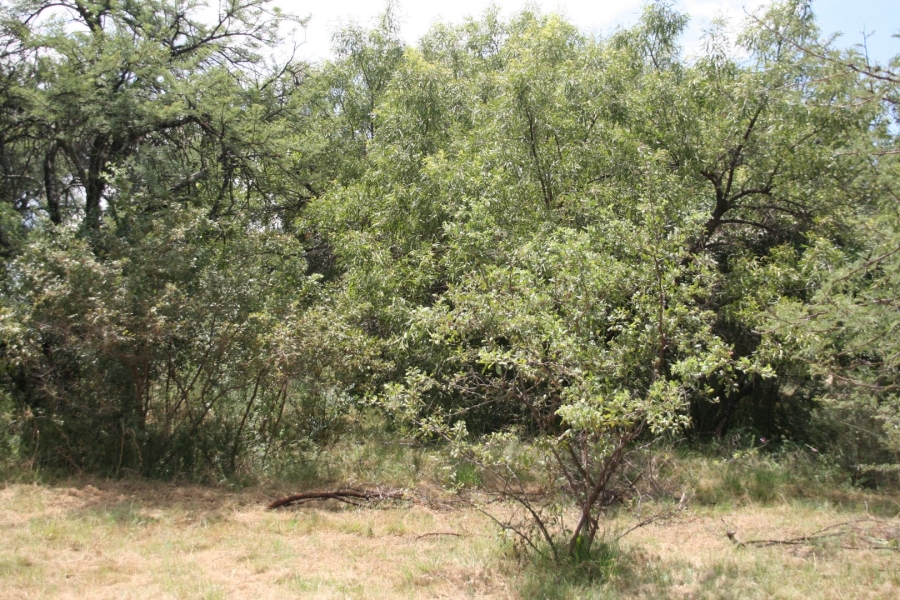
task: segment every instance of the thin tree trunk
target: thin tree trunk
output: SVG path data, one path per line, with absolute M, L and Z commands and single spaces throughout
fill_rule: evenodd
M 52 222 L 57 225 L 61 224 L 62 220 L 59 204 L 59 196 L 56 189 L 55 172 L 55 163 L 58 146 L 54 145 L 54 147 L 45 154 L 43 167 L 44 183 L 48 213 Z

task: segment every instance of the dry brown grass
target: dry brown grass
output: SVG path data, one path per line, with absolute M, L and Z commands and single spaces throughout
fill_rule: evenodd
M 0 529 L 4 542 L 0 551 L 0 598 L 17 598 L 283 598 L 509 597 L 508 581 L 497 573 L 492 534 L 481 515 L 464 512 L 436 511 L 418 506 L 372 510 L 325 506 L 277 511 L 265 511 L 265 504 L 275 496 L 258 491 L 238 493 L 193 486 L 98 482 L 60 486 L 11 485 L 0 491 Z M 460 536 L 425 535 L 450 532 Z
M 418 505 L 366 508 L 322 504 L 269 512 L 263 507 L 286 490 L 256 489 L 238 492 L 200 486 L 178 486 L 149 482 L 107 482 L 91 480 L 52 485 L 9 484 L 0 491 L 0 598 L 279 598 L 510 598 L 519 596 L 586 598 L 900 598 L 900 554 L 889 550 L 845 549 L 835 540 L 799 546 L 738 547 L 724 535 L 731 528 L 740 540 L 792 538 L 844 521 L 866 517 L 859 513 L 795 503 L 741 506 L 726 514 L 714 508 L 691 509 L 677 519 L 636 530 L 620 544 L 620 565 L 604 583 L 569 580 L 552 571 L 535 570 L 513 559 L 487 518 L 470 509 L 435 510 Z M 612 531 L 625 529 L 633 517 L 624 515 L 608 523 Z
M 864 514 L 843 512 L 835 509 L 815 508 L 795 503 L 770 506 L 746 506 L 724 515 L 715 511 L 704 511 L 700 514 L 687 515 L 678 521 L 637 530 L 628 538 L 626 547 L 631 549 L 632 569 L 644 567 L 651 573 L 645 577 L 632 577 L 631 582 L 622 582 L 630 597 L 706 598 L 814 598 L 819 599 L 900 598 L 900 556 L 895 539 L 886 541 L 893 549 L 871 549 L 885 541 L 849 536 L 826 537 L 796 544 L 776 544 L 760 547 L 742 547 L 727 537 L 726 532 L 732 531 L 738 541 L 795 539 L 847 521 L 867 520 L 856 525 L 863 530 L 876 522 Z M 900 530 L 900 521 L 893 519 L 888 528 L 893 536 Z

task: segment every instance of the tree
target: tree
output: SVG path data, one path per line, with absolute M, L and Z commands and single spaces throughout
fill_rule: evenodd
M 688 261 L 694 231 L 685 190 L 667 168 L 665 153 L 647 149 L 601 90 L 625 88 L 633 55 L 612 44 L 590 41 L 560 19 L 523 13 L 488 40 L 503 39 L 489 51 L 482 32 L 499 28 L 494 22 L 435 32 L 421 51 L 407 50 L 376 110 L 379 125 L 367 147 L 366 172 L 311 205 L 309 215 L 327 230 L 343 269 L 344 300 L 360 318 L 360 326 L 381 339 L 398 372 L 382 393 L 383 405 L 427 435 L 437 434 L 458 445 L 458 451 L 508 480 L 507 494 L 530 507 L 527 495 L 515 487 L 516 466 L 502 453 L 490 454 L 512 435 L 524 435 L 546 452 L 556 478 L 547 485 L 567 490 L 582 512 L 562 542 L 538 517 L 539 537 L 558 559 L 589 551 L 598 531 L 597 506 L 632 441 L 646 430 L 656 434 L 680 427 L 689 395 L 705 392 L 704 378 L 716 373 L 726 378 L 735 368 L 727 346 L 712 332 L 713 314 L 703 305 L 715 276 L 710 261 Z M 467 439 L 466 433 L 491 435 L 487 442 Z
M 279 25 L 290 20 L 261 2 L 225 2 L 211 22 L 204 20 L 203 5 L 192 2 L 22 2 L 5 9 L 2 29 L 8 85 L 3 124 L 6 172 L 3 223 L 9 229 L 0 332 L 5 388 L 16 401 L 28 451 L 45 466 L 116 474 L 127 470 L 159 476 L 231 474 L 246 461 L 258 463 L 283 442 L 327 437 L 354 382 L 351 364 L 368 351 L 365 343 L 353 343 L 356 330 L 316 306 L 323 294 L 318 275 L 309 273 L 302 234 L 293 229 L 299 212 L 316 190 L 316 145 L 305 143 L 311 128 L 303 105 L 305 74 L 301 64 L 266 65 L 259 52 L 276 44 Z
M 900 405 L 898 401 L 900 342 L 897 332 L 900 237 L 897 188 L 900 175 L 897 127 L 900 117 L 897 107 L 900 96 L 900 55 L 887 66 L 873 65 L 858 49 L 838 50 L 831 42 L 786 40 L 780 31 L 760 23 L 770 36 L 828 67 L 836 78 L 854 83 L 852 105 L 878 111 L 864 128 L 848 139 L 841 153 L 856 166 L 855 175 L 841 190 L 852 203 L 852 216 L 843 235 L 812 238 L 804 248 L 785 253 L 767 265 L 758 265 L 760 277 L 803 278 L 807 292 L 803 297 L 786 294 L 774 297 L 762 326 L 765 334 L 760 354 L 768 358 L 789 353 L 821 390 L 821 405 L 814 422 L 819 432 L 817 442 L 831 449 L 834 456 L 859 479 L 897 470 L 900 447 Z
M 591 549 L 606 488 L 635 439 L 681 429 L 689 417 L 696 432 L 723 435 L 735 422 L 759 427 L 761 432 L 801 433 L 804 410 L 815 404 L 815 381 L 797 367 L 796 354 L 776 360 L 760 346 L 767 305 L 776 297 L 809 301 L 800 275 L 766 279 L 757 268 L 823 237 L 859 246 L 848 230 L 854 220 L 854 199 L 846 191 L 873 192 L 859 177 L 859 161 L 845 153 L 849 139 L 865 139 L 880 107 L 854 103 L 859 83 L 799 49 L 818 35 L 811 15 L 800 2 L 777 5 L 737 40 L 747 56 L 738 58 L 713 31 L 706 55 L 690 63 L 682 58 L 676 41 L 687 20 L 664 3 L 649 4 L 639 25 L 602 40 L 588 38 L 557 17 L 524 13 L 503 24 L 490 15 L 456 28 L 439 27 L 423 40 L 420 50 L 407 50 L 374 110 L 378 118 L 359 177 L 339 184 L 310 206 L 309 218 L 322 225 L 341 267 L 342 301 L 395 365 L 382 394 L 383 405 L 423 434 L 443 437 L 462 454 L 507 481 L 504 492 L 527 507 L 538 528 L 529 542 L 562 558 Z M 552 473 L 546 489 L 566 490 L 580 516 L 554 533 L 518 484 L 517 463 L 507 451 L 518 435 L 529 438 Z M 806 386 L 799 400 L 787 392 L 792 376 Z M 768 34 L 778 29 L 790 44 Z
M 161 0 L 113 2 L 24 0 L 4 7 L 0 29 L 4 54 L 5 106 L 2 141 L 13 160 L 6 163 L 4 181 L 13 183 L 4 198 L 20 212 L 25 223 L 44 215 L 57 225 L 76 217 L 85 233 L 99 230 L 104 215 L 116 216 L 120 197 L 110 182 L 118 170 L 130 170 L 134 185 L 151 190 L 154 196 L 175 196 L 201 181 L 207 181 L 213 211 L 227 210 L 219 205 L 234 196 L 237 181 L 251 182 L 261 157 L 270 161 L 277 154 L 264 146 L 272 138 L 252 130 L 272 116 L 256 98 L 292 80 L 284 73 L 300 74 L 298 65 L 288 64 L 273 75 L 265 75 L 259 49 L 274 46 L 282 24 L 296 20 L 268 7 L 268 2 L 228 0 L 209 21 L 204 18 L 202 2 Z M 248 115 L 245 110 L 254 105 L 258 112 Z

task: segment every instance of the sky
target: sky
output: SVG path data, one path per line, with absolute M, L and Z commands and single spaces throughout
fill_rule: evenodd
M 617 26 L 632 25 L 640 15 L 643 0 L 516 0 L 454 0 L 450 2 L 426 2 L 411 0 L 399 0 L 403 38 L 412 45 L 437 21 L 458 23 L 468 16 L 479 16 L 492 4 L 497 5 L 505 16 L 512 14 L 526 6 L 539 6 L 543 11 L 560 13 L 585 31 L 599 33 L 609 32 Z M 900 52 L 900 39 L 892 38 L 892 34 L 900 32 L 900 0 L 813 0 L 813 9 L 824 33 L 842 32 L 841 44 L 847 46 L 862 42 L 862 31 L 873 34 L 867 40 L 869 55 L 883 63 Z M 330 0 L 314 2 L 307 0 L 275 0 L 276 4 L 295 14 L 312 16 L 308 26 L 295 34 L 296 41 L 302 42 L 297 57 L 316 62 L 330 58 L 331 33 L 343 23 L 354 22 L 367 26 L 385 8 L 385 2 L 380 0 Z M 727 16 L 734 25 L 738 25 L 748 12 L 752 12 L 766 2 L 759 0 L 677 0 L 676 6 L 691 16 L 691 26 L 683 42 L 688 51 L 698 43 L 703 26 L 716 16 Z

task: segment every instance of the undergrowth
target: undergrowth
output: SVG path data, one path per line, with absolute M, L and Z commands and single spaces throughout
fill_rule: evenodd
M 622 550 L 618 543 L 613 541 L 597 540 L 586 554 L 572 557 L 558 563 L 545 557 L 535 557 L 525 562 L 517 589 L 524 599 L 544 599 L 551 600 L 559 598 L 590 597 L 583 594 L 594 590 L 599 591 L 615 583 L 629 579 L 634 566 L 632 562 L 633 555 Z

